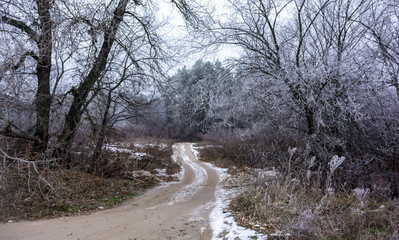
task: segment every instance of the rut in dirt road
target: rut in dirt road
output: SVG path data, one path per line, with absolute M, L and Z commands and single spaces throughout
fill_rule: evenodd
M 71 239 L 78 240 L 91 239 L 95 240 L 102 239 L 202 239 L 212 239 L 212 231 L 209 225 L 209 215 L 215 204 L 215 191 L 220 179 L 218 172 L 210 166 L 201 162 L 195 157 L 190 144 L 183 143 L 174 145 L 174 153 L 178 161 L 182 163 L 184 173 L 180 182 L 158 187 L 149 191 L 144 195 L 126 203 L 122 206 L 86 215 L 28 222 L 0 224 L 0 240 L 27 239 L 32 240 L 53 239 Z

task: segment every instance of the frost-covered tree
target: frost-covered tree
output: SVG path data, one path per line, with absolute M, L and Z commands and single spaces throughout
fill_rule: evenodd
M 213 122 L 219 121 L 221 116 L 213 113 L 216 101 L 219 101 L 218 94 L 223 91 L 222 86 L 228 77 L 228 73 L 222 66 L 220 62 L 211 63 L 198 60 L 189 70 L 185 67 L 181 69 L 171 78 L 169 83 L 170 89 L 165 94 L 166 108 L 170 135 L 173 137 L 188 138 L 197 138 L 199 133 L 205 133 Z
M 354 64 L 353 55 L 361 48 L 365 29 L 359 22 L 369 5 L 367 1 L 268 1 L 254 0 L 245 2 L 229 1 L 235 13 L 233 17 L 224 22 L 220 22 L 216 29 L 220 33 L 219 37 L 228 43 L 240 46 L 246 53 L 240 61 L 241 66 L 245 66 L 247 74 L 263 77 L 263 83 L 280 92 L 284 91 L 288 96 L 286 106 L 299 114 L 301 120 L 305 125 L 303 130 L 310 136 L 319 130 L 319 123 L 317 119 L 320 112 L 318 107 L 323 106 L 344 94 L 346 84 L 350 85 L 343 74 L 354 74 L 340 69 Z M 299 130 L 304 127 L 298 125 Z
M 235 62 L 236 80 L 242 90 L 232 98 L 237 104 L 231 108 L 230 114 L 238 116 L 248 123 L 249 135 L 264 135 L 276 146 L 286 149 L 289 145 L 301 142 L 304 159 L 315 156 L 321 169 L 327 171 L 327 159 L 331 159 L 333 155 L 346 156 L 345 167 L 353 172 L 353 177 L 341 175 L 343 181 L 367 181 L 365 172 L 370 171 L 373 159 L 384 159 L 386 164 L 397 164 L 397 160 L 391 161 L 389 156 L 398 150 L 391 147 L 398 137 L 397 105 L 392 97 L 397 74 L 395 33 L 398 25 L 396 14 L 397 5 L 391 1 L 382 2 L 359 0 L 322 1 L 314 0 L 258 0 L 236 1 L 231 0 L 227 3 L 231 8 L 232 14 L 216 20 L 212 27 L 214 35 L 211 43 L 224 43 L 238 47 L 244 54 Z
M 389 87 L 393 87 L 395 90 L 398 97 L 399 97 L 399 32 L 398 28 L 399 18 L 399 5 L 398 1 L 383 1 L 374 7 L 372 13 L 368 19 L 363 22 L 369 31 L 371 37 L 374 41 L 370 43 L 370 48 L 374 49 L 377 58 L 381 65 L 384 78 Z

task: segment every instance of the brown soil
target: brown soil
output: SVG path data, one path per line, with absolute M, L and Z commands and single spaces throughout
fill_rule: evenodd
M 214 203 L 216 186 L 219 182 L 219 176 L 216 170 L 197 160 L 192 153 L 188 144 L 183 144 L 186 153 L 191 160 L 205 170 L 207 175 L 203 181 L 196 186 L 199 190 L 191 196 L 187 196 L 177 202 L 172 202 L 176 193 L 183 190 L 185 186 L 195 183 L 196 176 L 195 171 L 182 159 L 181 144 L 177 144 L 174 150 L 175 154 L 185 170 L 182 180 L 178 183 L 158 187 L 135 199 L 119 207 L 86 215 L 28 222 L 0 224 L 0 239 L 8 240 L 19 239 L 28 239 L 32 240 L 39 239 L 96 239 L 184 239 L 211 239 L 212 233 L 207 219 Z

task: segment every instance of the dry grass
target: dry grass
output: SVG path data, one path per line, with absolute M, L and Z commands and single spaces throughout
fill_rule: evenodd
M 87 152 L 82 152 L 75 154 L 72 168 L 67 170 L 55 165 L 35 164 L 26 162 L 8 161 L 0 162 L 0 221 L 8 221 L 29 220 L 85 213 L 102 207 L 106 208 L 116 205 L 141 193 L 145 190 L 156 185 L 161 181 L 172 181 L 177 180 L 171 175 L 180 171 L 180 166 L 171 159 L 172 151 L 171 144 L 167 143 L 160 147 L 156 144 L 152 145 L 144 144 L 138 146 L 130 145 L 126 147 L 137 152 L 147 153 L 140 159 L 133 159 L 127 154 L 122 152 L 118 153 L 108 151 L 104 151 L 102 166 L 98 165 L 95 174 L 87 174 L 86 171 L 90 158 Z M 155 176 L 157 169 L 165 169 L 167 176 Z
M 269 235 L 269 239 L 370 239 L 399 239 L 399 200 L 383 200 L 375 198 L 370 194 L 361 199 L 356 195 L 355 191 L 341 192 L 337 191 L 333 193 L 312 187 L 305 181 L 301 181 L 297 179 L 292 180 L 283 174 L 273 178 L 261 178 L 256 170 L 247 166 L 255 166 L 244 159 L 240 161 L 240 156 L 249 153 L 245 149 L 237 147 L 233 148 L 221 146 L 215 147 L 208 147 L 216 144 L 206 143 L 207 147 L 200 150 L 202 160 L 211 161 L 222 167 L 229 167 L 229 171 L 233 178 L 241 178 L 236 181 L 247 189 L 232 201 L 231 208 L 239 225 L 251 228 L 262 233 Z M 250 183 L 246 180 L 245 185 L 241 179 L 252 179 Z M 246 176 L 252 174 L 252 177 Z
M 146 183 L 124 179 L 112 178 L 106 179 L 84 173 L 74 170 L 67 170 L 43 168 L 39 168 L 40 176 L 25 167 L 19 166 L 11 166 L 3 177 L 8 180 L 3 183 L 0 192 L 0 221 L 6 221 L 11 220 L 15 221 L 25 219 L 31 220 L 41 218 L 49 218 L 87 212 L 102 207 L 109 207 L 117 204 L 138 194 L 144 190 L 155 185 L 157 183 Z
M 228 167 L 232 165 L 239 167 L 261 167 L 265 164 L 260 161 L 254 161 L 255 159 L 254 154 L 256 154 L 253 150 L 252 145 L 248 144 L 244 144 L 240 141 L 236 139 L 232 138 L 233 139 L 227 139 L 223 141 L 223 145 L 221 142 L 202 142 L 196 145 L 200 147 L 201 157 L 202 161 L 212 162 L 221 167 Z
M 231 207 L 235 214 L 235 218 L 240 225 L 246 226 L 270 235 L 277 232 L 282 233 L 280 236 L 289 233 L 292 239 L 397 239 L 399 231 L 399 204 L 398 200 L 393 200 L 385 202 L 377 202 L 370 198 L 365 204 L 361 205 L 352 194 L 339 193 L 327 195 L 323 195 L 320 191 L 314 190 L 307 190 L 290 183 L 278 181 L 279 183 L 274 182 L 263 186 L 253 186 L 239 196 L 232 202 Z

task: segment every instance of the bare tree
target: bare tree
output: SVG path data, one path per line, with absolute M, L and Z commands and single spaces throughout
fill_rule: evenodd
M 57 147 L 54 152 L 54 155 L 63 159 L 69 159 L 68 155 L 70 151 L 75 133 L 85 109 L 96 94 L 95 84 L 99 82 L 106 75 L 109 70 L 114 71 L 111 66 L 109 56 L 115 49 L 122 49 L 130 61 L 130 65 L 139 71 L 144 72 L 147 77 L 151 75 L 153 79 L 163 74 L 159 62 L 162 58 L 162 52 L 159 46 L 161 42 L 152 23 L 155 21 L 151 11 L 151 1 L 133 1 L 132 6 L 129 7 L 129 1 L 120 0 L 115 8 L 109 21 L 103 21 L 99 30 L 103 32 L 102 44 L 97 52 L 98 39 L 94 38 L 92 43 L 93 49 L 94 59 L 87 61 L 92 63 L 88 70 L 88 75 L 84 76 L 82 80 L 77 88 L 72 88 L 69 92 L 74 96 L 70 107 L 65 119 L 64 127 L 58 139 Z M 189 7 L 188 3 L 184 1 L 174 1 L 173 3 L 180 9 L 187 18 L 193 14 Z M 93 22 L 84 18 L 80 17 L 77 20 L 88 24 L 90 28 L 89 32 L 95 30 Z M 137 49 L 145 49 L 141 51 L 147 54 L 137 56 Z M 111 4 L 104 9 L 108 9 L 113 5 Z M 137 31 L 131 31 L 131 29 L 140 29 Z M 189 18 L 191 23 L 193 18 Z M 129 10 L 131 7 L 134 11 Z M 108 19 L 106 14 L 105 19 Z
M 71 92 L 73 96 L 73 100 L 65 119 L 64 127 L 60 136 L 59 137 L 57 147 L 54 152 L 55 156 L 66 159 L 73 141 L 77 126 L 83 113 L 87 98 L 94 85 L 99 79 L 106 67 L 109 54 L 116 39 L 116 35 L 126 10 L 129 0 L 120 0 L 115 10 L 111 21 L 106 28 L 104 33 L 102 46 L 100 51 L 96 57 L 94 62 L 88 74 L 79 85 L 77 89 L 72 89 Z
M 1 23 L 10 26 L 10 31 L 5 30 L 10 34 L 12 39 L 17 39 L 20 32 L 24 33 L 37 49 L 31 49 L 21 54 L 19 59 L 16 64 L 9 66 L 9 71 L 17 71 L 29 56 L 36 61 L 36 68 L 34 72 L 37 79 L 37 89 L 35 99 L 36 113 L 35 135 L 31 137 L 15 134 L 3 130 L 2 133 L 13 137 L 27 138 L 34 141 L 33 149 L 34 153 L 42 153 L 46 151 L 49 137 L 49 132 L 50 110 L 52 100 L 50 92 L 50 76 L 52 65 L 52 33 L 53 29 L 51 15 L 51 9 L 52 5 L 51 1 L 43 0 L 37 0 L 35 5 L 25 7 L 23 3 L 18 1 L 11 3 L 1 3 Z M 30 11 L 35 11 L 34 17 Z
M 383 66 L 384 78 L 388 79 L 387 84 L 395 89 L 397 95 L 399 98 L 399 31 L 397 26 L 399 19 L 399 3 L 396 1 L 381 1 L 383 2 L 372 9 L 373 11 L 369 18 L 365 19 L 362 19 L 362 24 L 370 31 L 371 35 L 374 40 L 374 44 L 372 44 L 371 48 L 376 49 L 376 53 L 377 57 L 381 62 Z
M 127 121 L 130 117 L 127 111 L 130 107 L 126 102 L 130 101 L 143 90 L 140 86 L 145 85 L 144 80 L 150 81 L 140 69 L 137 69 L 136 61 L 131 61 L 130 56 L 122 54 L 125 53 L 122 48 L 121 51 L 115 51 L 111 58 L 113 65 L 117 65 L 117 69 L 122 70 L 119 72 L 114 72 L 109 78 L 97 83 L 101 89 L 94 100 L 97 102 L 96 106 L 98 113 L 98 119 L 101 124 L 97 124 L 93 116 L 89 113 L 91 108 L 85 110 L 85 114 L 91 123 L 93 130 L 93 136 L 95 140 L 95 146 L 88 171 L 90 174 L 94 170 L 96 165 L 101 166 L 105 164 L 100 158 L 106 138 L 111 131 L 110 129 L 119 121 Z M 119 55 L 125 56 L 122 61 L 115 59 L 120 57 Z M 131 46 L 134 44 L 130 41 Z M 138 57 L 139 52 L 136 52 Z

